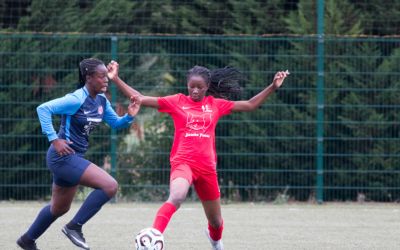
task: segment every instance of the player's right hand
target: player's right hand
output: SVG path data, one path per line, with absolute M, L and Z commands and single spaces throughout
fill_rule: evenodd
M 290 74 L 288 70 L 284 71 L 278 71 L 275 75 L 273 81 L 273 85 L 277 88 L 278 88 L 282 85 L 285 78 Z
M 70 144 L 74 143 L 73 142 L 62 139 L 56 139 L 52 141 L 52 145 L 53 145 L 56 151 L 60 156 L 64 156 L 69 154 L 73 154 L 76 152 L 68 145 Z

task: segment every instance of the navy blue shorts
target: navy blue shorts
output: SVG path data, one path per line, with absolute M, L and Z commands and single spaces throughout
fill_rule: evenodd
M 77 153 L 71 154 L 64 156 L 59 156 L 53 146 L 51 145 L 48 150 L 46 159 L 47 163 L 47 166 L 53 175 L 53 181 L 56 185 L 64 187 L 70 187 L 78 185 L 80 179 L 82 175 L 86 169 L 91 163 L 91 162 L 85 159 L 83 154 Z

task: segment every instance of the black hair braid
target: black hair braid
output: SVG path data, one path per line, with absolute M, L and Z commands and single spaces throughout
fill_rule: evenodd
M 229 99 L 235 99 L 240 97 L 242 90 L 241 86 L 239 84 L 240 81 L 245 79 L 244 78 L 243 74 L 237 69 L 233 67 L 228 66 L 223 68 L 219 68 L 211 71 L 211 76 L 209 85 L 208 94 L 218 98 Z
M 84 59 L 79 63 L 78 68 L 79 66 L 79 82 L 77 86 L 78 89 L 83 87 L 85 85 L 86 81 L 86 77 L 87 75 L 91 75 L 96 72 L 96 67 L 100 65 L 104 64 L 104 62 L 98 59 L 94 58 L 86 58 L 88 59 Z
M 85 80 L 81 73 L 80 66 L 80 62 L 76 63 L 78 64 L 78 69 L 79 81 L 77 85 L 77 89 L 78 89 L 84 86 L 85 84 Z

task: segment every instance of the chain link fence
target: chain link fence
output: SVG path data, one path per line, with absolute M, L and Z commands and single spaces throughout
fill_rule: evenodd
M 179 92 L 186 93 L 185 73 L 195 65 L 202 65 L 212 69 L 228 65 L 238 67 L 244 75 L 242 100 L 251 98 L 271 82 L 275 71 L 288 69 L 291 73 L 283 85 L 263 106 L 251 113 L 235 113 L 220 120 L 217 130 L 218 173 L 223 198 L 228 200 L 247 201 L 316 200 L 318 192 L 324 201 L 368 200 L 377 201 L 400 201 L 400 158 L 399 103 L 400 75 L 397 68 L 400 62 L 400 39 L 394 38 L 326 36 L 324 40 L 324 54 L 317 54 L 318 36 L 201 36 L 109 35 L 0 33 L 0 121 L 0 199 L 48 199 L 50 195 L 51 177 L 45 163 L 45 155 L 49 143 L 41 131 L 35 108 L 40 104 L 73 91 L 78 81 L 78 63 L 82 58 L 96 57 L 106 62 L 116 58 L 120 65 L 120 76 L 133 87 L 147 95 L 160 96 Z M 91 137 L 87 158 L 111 173 L 120 183 L 120 199 L 133 200 L 162 200 L 168 195 L 169 157 L 173 134 L 172 119 L 153 110 L 142 108 L 135 123 L 129 129 L 113 131 L 103 124 Z M 129 101 L 111 84 L 108 96 L 117 111 L 122 115 Z M 317 64 L 322 62 L 325 70 L 321 73 Z M 55 129 L 59 127 L 59 119 L 54 117 Z M 324 82 L 323 86 L 316 84 L 320 76 Z M 318 95 L 323 97 L 323 103 L 317 103 Z

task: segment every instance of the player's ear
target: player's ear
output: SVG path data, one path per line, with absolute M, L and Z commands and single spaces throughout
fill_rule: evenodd
M 86 80 L 85 78 L 86 82 L 89 82 L 91 79 L 91 77 L 88 73 L 86 76 Z

